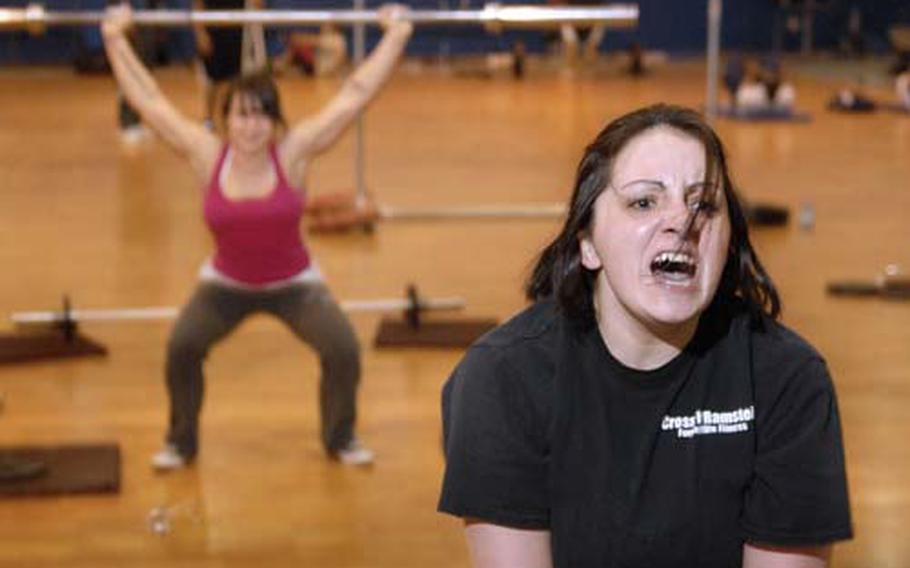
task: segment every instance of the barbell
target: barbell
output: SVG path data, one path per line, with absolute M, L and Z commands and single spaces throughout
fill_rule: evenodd
M 18 326 L 38 326 L 59 324 L 68 325 L 86 322 L 118 322 L 172 320 L 179 316 L 179 309 L 175 307 L 151 307 L 104 309 L 73 309 L 68 298 L 64 297 L 63 308 L 59 311 L 27 311 L 15 312 L 10 315 L 10 320 Z M 401 311 L 414 317 L 419 313 L 431 311 L 457 311 L 466 307 L 466 301 L 459 297 L 425 298 L 420 296 L 415 286 L 409 285 L 403 298 L 388 298 L 339 301 L 340 308 L 347 313 L 385 313 Z
M 492 28 L 537 28 L 554 27 L 563 24 L 588 25 L 598 24 L 616 28 L 631 27 L 637 24 L 639 12 L 636 4 L 620 4 L 586 7 L 519 5 L 504 5 L 489 3 L 479 10 L 410 10 L 404 17 L 415 25 L 431 25 L 480 24 Z M 287 26 L 332 24 L 345 25 L 366 24 L 375 25 L 380 23 L 378 10 L 218 10 L 204 11 L 182 10 L 135 10 L 131 19 L 139 26 L 168 27 L 190 26 L 195 24 L 224 27 L 257 24 L 272 26 Z M 40 4 L 33 3 L 24 8 L 0 8 L 0 30 L 26 30 L 37 34 L 52 26 L 87 26 L 100 24 L 105 16 L 105 11 L 48 11 Z

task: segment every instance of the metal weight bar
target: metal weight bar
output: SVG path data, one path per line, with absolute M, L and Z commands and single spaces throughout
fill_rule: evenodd
M 383 206 L 378 206 L 379 218 L 383 220 L 410 220 L 417 221 L 440 220 L 483 219 L 556 219 L 563 218 L 567 212 L 567 208 L 561 204 L 548 204 L 546 205 L 486 206 L 451 208 L 407 208 Z
M 713 119 L 717 118 L 718 112 L 718 84 L 720 73 L 721 21 L 722 17 L 723 0 L 708 0 L 707 21 L 706 102 L 705 110 L 708 118 Z
M 356 119 L 354 127 L 354 170 L 357 201 L 359 205 L 366 203 L 368 195 L 365 166 L 365 126 L 363 113 L 359 113 Z M 352 35 L 352 56 L 354 65 L 358 67 L 366 55 L 366 26 L 361 23 L 353 26 Z M 353 0 L 353 9 L 360 11 L 366 8 L 366 0 Z
M 30 325 L 72 322 L 100 322 L 169 320 L 177 317 L 179 310 L 175 307 L 143 307 L 145 308 L 67 310 L 61 311 L 32 311 L 11 313 L 10 320 L 17 325 Z M 418 298 L 416 305 L 413 300 L 395 298 L 385 299 L 341 301 L 340 306 L 346 313 L 384 313 L 415 309 L 422 311 L 448 311 L 464 309 L 466 303 L 463 298 L 452 297 L 442 298 Z
M 638 20 L 638 6 L 633 4 L 620 4 L 591 7 L 566 7 L 515 5 L 502 5 L 490 3 L 480 10 L 410 10 L 405 17 L 416 25 L 429 25 L 480 24 L 494 28 L 540 28 L 568 24 L 585 25 L 600 24 L 618 28 L 635 26 Z M 381 23 L 377 10 L 301 10 L 287 11 L 265 10 L 224 10 L 202 11 L 172 10 L 137 10 L 133 12 L 132 22 L 141 26 L 167 27 L 200 24 L 208 26 L 236 26 L 248 24 L 279 26 L 316 25 L 329 23 L 345 25 Z M 99 25 L 105 17 L 105 11 L 47 11 L 41 4 L 32 4 L 25 8 L 0 8 L 0 29 L 25 29 L 35 32 L 54 26 Z

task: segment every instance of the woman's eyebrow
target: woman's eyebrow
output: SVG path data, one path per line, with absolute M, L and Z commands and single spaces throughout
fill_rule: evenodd
M 655 189 L 666 190 L 667 186 L 663 181 L 643 178 L 631 180 L 620 185 L 615 186 L 618 191 L 635 185 L 650 185 L 655 187 Z M 701 190 L 712 187 L 715 184 L 702 180 L 686 185 L 684 189 L 687 193 L 696 190 Z
M 715 183 L 704 181 L 690 184 L 685 190 L 684 193 L 687 197 L 697 196 L 701 199 L 716 199 L 725 200 L 724 192 L 720 183 Z
M 621 190 L 629 187 L 635 185 L 652 185 L 656 187 L 656 189 L 662 190 L 666 190 L 666 184 L 659 180 L 647 179 L 634 179 L 617 186 L 616 187 L 617 190 Z

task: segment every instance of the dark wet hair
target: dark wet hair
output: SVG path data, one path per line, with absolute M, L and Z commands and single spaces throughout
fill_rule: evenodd
M 222 119 L 225 124 L 234 97 L 242 97 L 254 101 L 259 110 L 271 119 L 275 125 L 283 129 L 286 128 L 286 122 L 282 112 L 278 89 L 270 74 L 266 72 L 258 72 L 250 74 L 245 74 L 232 81 L 223 101 L 222 112 Z
M 581 322 L 593 322 L 595 318 L 593 295 L 596 272 L 583 267 L 580 256 L 579 235 L 590 230 L 595 199 L 610 185 L 613 165 L 618 154 L 636 136 L 652 128 L 662 126 L 672 128 L 688 135 L 702 143 L 706 156 L 706 183 L 724 192 L 731 226 L 731 236 L 727 259 L 713 302 L 742 301 L 756 320 L 764 313 L 773 318 L 779 317 L 781 305 L 775 286 L 761 264 L 749 239 L 745 211 L 730 178 L 723 146 L 718 136 L 698 112 L 679 106 L 658 104 L 631 112 L 609 123 L 586 149 L 577 169 L 575 184 L 565 222 L 559 234 L 541 253 L 526 283 L 525 292 L 530 300 L 553 299 L 568 316 Z M 684 238 L 694 225 L 700 210 L 691 214 L 683 234 Z

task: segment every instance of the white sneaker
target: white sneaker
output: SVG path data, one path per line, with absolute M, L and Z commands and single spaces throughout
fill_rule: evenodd
M 137 124 L 121 129 L 120 134 L 121 142 L 125 145 L 130 146 L 134 146 L 139 144 L 150 137 L 150 132 L 141 124 Z
M 161 471 L 169 471 L 182 469 L 188 466 L 189 460 L 180 454 L 176 447 L 171 444 L 167 444 L 164 448 L 155 454 L 152 458 L 151 463 L 154 469 Z
M 339 462 L 345 465 L 358 466 L 367 466 L 373 463 L 375 455 L 372 451 L 364 447 L 358 439 L 352 438 L 347 445 L 335 451 L 334 456 Z

